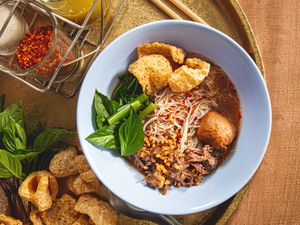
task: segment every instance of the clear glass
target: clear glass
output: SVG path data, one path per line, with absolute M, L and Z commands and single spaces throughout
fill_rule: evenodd
M 19 43 L 21 39 L 28 31 L 28 25 L 23 17 L 16 11 L 17 12 L 14 12 L 5 30 L 1 36 L 0 39 L 0 54 L 3 55 L 10 55 L 14 54 Z M 0 29 L 3 29 L 2 28 L 5 24 L 6 19 L 8 18 L 12 8 L 9 4 L 4 4 L 0 6 Z
M 60 30 L 56 20 L 56 19 L 50 11 L 45 7 L 42 4 L 38 3 L 39 8 L 32 6 L 29 1 L 21 1 L 16 9 L 16 13 L 21 16 L 28 26 L 28 32 L 32 32 L 39 28 L 51 26 L 53 29 L 53 36 L 52 41 L 50 47 L 44 57 L 37 63 L 28 68 L 23 69 L 19 66 L 16 55 L 16 50 L 17 46 L 15 46 L 14 53 L 10 55 L 0 54 L 0 70 L 18 76 L 23 76 L 35 78 L 47 81 L 51 79 L 58 66 L 70 45 L 71 41 L 61 28 Z M 75 64 L 71 64 L 62 68 L 59 73 L 59 79 L 62 79 L 70 74 L 73 70 L 76 65 Z M 66 63 L 74 60 L 79 54 L 79 49 L 75 46 L 72 50 L 67 57 L 65 61 Z M 11 1 L 7 0 L 5 4 L 10 7 L 17 1 Z M 5 30 L 4 34 L 9 31 Z M 39 10 L 40 7 L 44 10 Z
M 95 0 L 39 0 L 48 6 L 51 10 L 59 15 L 79 24 L 83 22 L 86 16 L 90 10 Z M 101 9 L 101 0 L 98 0 L 96 5 L 90 18 L 90 22 L 100 17 Z M 109 0 L 104 0 L 104 14 L 106 14 L 109 4 Z

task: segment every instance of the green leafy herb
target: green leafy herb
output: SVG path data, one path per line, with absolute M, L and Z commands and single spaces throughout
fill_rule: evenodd
M 141 86 L 136 78 L 131 74 L 127 74 L 118 78 L 120 80 L 111 97 L 112 101 L 108 97 L 97 91 L 95 93 L 94 102 L 94 106 L 96 113 L 96 118 L 97 130 L 86 138 L 90 142 L 108 149 L 121 149 L 121 155 L 126 156 L 134 154 L 139 151 L 144 141 L 144 133 L 141 121 L 138 117 L 137 114 L 143 119 L 155 109 L 155 105 L 151 103 L 148 96 L 143 91 Z
M 38 135 L 34 142 L 33 146 L 33 150 L 34 149 L 38 151 L 44 151 L 54 146 L 57 142 L 61 141 L 66 138 L 74 135 L 75 133 L 66 129 L 56 128 L 52 128 L 54 129 L 49 129 L 45 131 Z
M 156 106 L 154 103 L 150 103 L 144 110 L 140 111 L 140 112 L 138 116 L 138 117 L 141 121 L 143 120 L 151 113 L 155 110 Z
M 106 109 L 103 103 L 102 99 L 96 90 L 94 97 L 94 106 L 96 113 L 96 122 L 98 127 L 102 127 L 106 119 L 109 115 L 109 114 Z
M 120 77 L 119 78 L 119 82 L 117 86 L 114 90 L 112 95 L 112 99 L 118 101 L 122 106 L 131 102 L 136 98 L 143 93 L 142 88 L 137 79 L 131 74 L 126 74 Z
M 4 128 L 5 127 L 11 122 L 9 119 L 9 117 L 11 117 L 15 123 L 19 124 L 22 127 L 24 127 L 24 123 L 22 107 L 21 103 L 20 102 L 12 105 L 2 112 L 0 114 L 0 132 L 2 132 Z
M 107 119 L 107 120 L 110 126 L 116 123 L 126 117 L 129 113 L 131 108 L 136 109 L 134 110 L 138 109 L 141 105 L 140 102 L 136 100 L 130 104 L 125 105 L 121 107 L 118 111 Z
M 123 156 L 127 156 L 132 155 L 138 152 L 141 148 L 143 144 L 144 140 L 144 135 L 143 126 L 141 122 L 138 118 L 135 111 L 131 108 L 129 117 L 127 119 L 120 127 L 119 130 L 119 134 L 121 150 L 121 155 Z
M 12 216 L 22 220 L 25 224 L 29 224 L 29 212 L 23 203 L 17 191 L 21 181 L 25 176 L 34 171 L 48 168 L 51 159 L 58 150 L 51 147 L 63 138 L 74 133 L 63 129 L 53 129 L 43 132 L 42 129 L 41 123 L 38 123 L 27 136 L 25 131 L 22 107 L 21 103 L 17 103 L 12 105 L 2 112 L 4 96 L 0 96 L 0 186 L 6 195 L 8 203 L 10 206 Z M 37 149 L 33 149 L 34 145 Z
M 108 149 L 118 149 L 119 144 L 118 135 L 117 136 L 113 128 L 104 127 L 100 127 L 99 129 L 87 137 L 86 140 L 90 141 L 90 142 L 99 146 L 101 146 Z
M 96 116 L 96 121 L 98 128 L 103 127 L 105 122 L 108 117 L 116 112 L 120 107 L 119 103 L 117 101 L 111 100 L 108 97 L 97 91 L 95 92 L 94 101 L 94 107 L 97 115 Z
M 123 101 L 127 104 L 118 104 L 115 100 L 111 100 L 106 96 L 96 91 L 94 99 L 94 107 L 97 114 L 96 121 L 98 129 L 85 139 L 92 143 L 107 149 L 117 149 L 121 148 L 121 155 L 126 156 L 134 154 L 139 151 L 144 141 L 144 136 L 143 127 L 140 119 L 138 118 L 137 113 L 141 111 L 140 117 L 144 118 L 151 112 L 154 110 L 155 106 L 153 103 L 147 108 L 149 104 L 149 97 L 144 93 L 140 89 L 136 79 L 131 77 L 119 78 L 124 79 L 122 84 L 119 88 L 119 90 L 114 92 L 113 96 L 122 103 L 122 101 L 117 97 L 122 95 Z M 131 99 L 128 99 L 129 93 Z M 126 84 L 128 84 L 128 90 L 126 85 Z
M 101 101 L 105 108 L 108 114 L 111 115 L 117 111 L 120 106 L 118 102 L 113 100 L 110 100 L 108 97 L 97 91 L 96 90 L 96 94 L 101 100 Z
M 14 175 L 8 170 L 0 163 L 0 178 L 4 178 L 4 179 L 13 177 Z
M 130 111 L 130 108 L 132 108 L 135 110 L 136 110 L 141 107 L 142 104 L 149 98 L 146 94 L 142 93 L 142 94 L 138 96 L 135 100 L 130 103 L 123 106 L 115 113 L 108 118 L 107 120 L 110 125 L 112 125 L 116 123 L 118 121 L 122 119 L 127 116 Z
M 13 153 L 15 151 L 19 149 L 23 149 L 22 150 L 26 149 L 26 134 L 24 128 L 17 123 L 16 123 L 12 117 L 8 115 L 7 118 L 7 123 L 5 127 L 3 129 L 3 143 L 7 150 Z
M 15 158 L 12 154 L 4 150 L 0 150 L 0 178 L 7 178 L 12 177 L 23 178 L 22 167 L 22 165 L 19 160 Z
M 31 151 L 25 152 L 25 151 L 18 154 L 14 154 L 14 157 L 19 160 L 21 161 L 27 159 L 31 160 L 32 159 L 33 159 L 42 153 L 40 151 L 36 151 L 32 150 Z

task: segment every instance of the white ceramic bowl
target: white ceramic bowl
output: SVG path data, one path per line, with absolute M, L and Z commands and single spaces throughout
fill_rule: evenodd
M 221 203 L 237 193 L 252 177 L 262 160 L 266 150 L 271 130 L 271 109 L 269 97 L 262 75 L 253 61 L 245 51 L 234 41 L 224 34 L 212 28 L 192 22 L 171 20 L 155 22 L 140 26 L 122 35 L 111 43 L 98 57 L 88 72 L 81 89 L 77 109 L 77 124 L 80 142 L 87 160 L 98 177 L 107 188 L 122 199 L 138 207 L 152 212 L 177 215 L 194 213 L 208 209 Z M 127 71 L 128 65 L 137 58 L 136 48 L 139 44 L 157 41 L 173 44 L 191 52 L 199 53 L 211 59 L 225 70 L 235 85 L 240 96 L 242 112 L 242 126 L 236 149 L 222 165 L 212 174 L 206 178 L 201 185 L 188 188 L 171 188 L 165 196 L 156 191 L 143 184 L 143 176 L 115 152 L 107 150 L 94 146 L 84 139 L 96 129 L 92 116 L 92 105 L 95 88 L 105 94 L 110 95 L 117 81 L 117 77 Z

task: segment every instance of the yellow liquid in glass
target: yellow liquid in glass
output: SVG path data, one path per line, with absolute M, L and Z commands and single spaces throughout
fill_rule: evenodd
M 77 23 L 82 23 L 92 6 L 94 2 L 94 0 L 40 0 L 44 3 L 54 12 L 64 17 Z M 97 4 L 90 18 L 90 20 L 92 20 L 100 17 L 101 9 L 101 0 L 98 0 Z M 107 0 L 104 0 L 104 13 L 106 13 L 107 9 Z

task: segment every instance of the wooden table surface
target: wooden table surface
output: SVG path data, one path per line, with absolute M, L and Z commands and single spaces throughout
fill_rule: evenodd
M 268 86 L 271 97 L 273 113 L 273 121 L 271 141 L 267 152 L 263 162 L 250 184 L 248 192 L 242 201 L 239 208 L 230 220 L 229 224 L 244 225 L 285 224 L 289 225 L 296 224 L 300 224 L 300 125 L 300 76 L 299 72 L 300 50 L 300 1 L 294 0 L 287 0 L 283 1 L 275 0 L 258 0 L 254 1 L 244 0 L 239 1 L 249 19 L 257 38 L 263 57 L 265 65 Z

